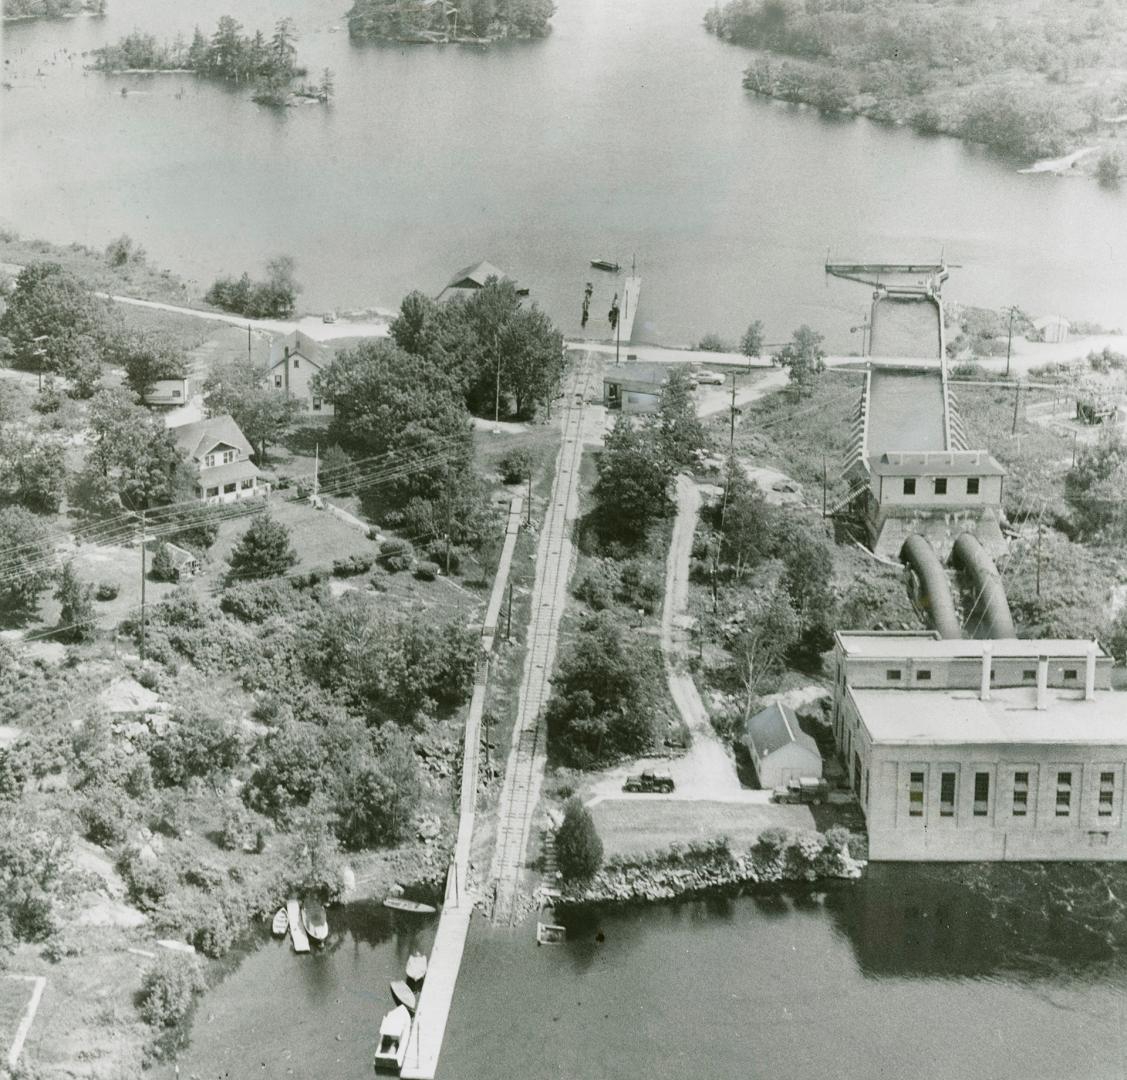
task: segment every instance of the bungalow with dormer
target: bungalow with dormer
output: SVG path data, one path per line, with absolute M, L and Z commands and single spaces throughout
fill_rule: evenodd
M 323 346 L 301 331 L 295 331 L 285 337 L 272 343 L 265 379 L 268 386 L 274 389 L 284 391 L 287 397 L 300 401 L 304 412 L 313 415 L 332 416 L 333 410 L 332 403 L 321 398 L 313 388 L 313 377 L 332 363 L 332 357 Z
M 251 460 L 253 449 L 231 416 L 224 415 L 170 428 L 176 444 L 198 471 L 196 490 L 199 498 L 209 503 L 227 503 L 268 494 L 271 486 L 263 480 L 260 472 Z

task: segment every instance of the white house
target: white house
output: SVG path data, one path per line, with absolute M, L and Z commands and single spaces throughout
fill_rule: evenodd
M 822 759 L 815 740 L 801 729 L 793 709 L 783 703 L 774 703 L 747 721 L 743 740 L 754 765 L 760 786 L 772 789 L 785 786 L 788 781 L 807 777 L 820 778 L 822 774 Z
M 1068 341 L 1071 327 L 1070 321 L 1059 315 L 1046 315 L 1032 321 L 1033 328 L 1040 334 L 1042 342 L 1049 343 L 1063 343 Z
M 321 398 L 313 387 L 314 376 L 331 364 L 332 358 L 323 346 L 301 331 L 295 331 L 281 339 L 273 341 L 265 377 L 268 386 L 285 392 L 286 396 L 301 401 L 304 413 L 330 416 L 334 413 L 332 403 Z
M 197 496 L 206 502 L 224 503 L 267 495 L 271 486 L 262 480 L 261 473 L 251 460 L 253 449 L 231 416 L 224 415 L 170 428 L 176 444 L 197 469 Z
M 194 389 L 191 379 L 185 378 L 160 379 L 153 383 L 143 397 L 143 402 L 146 406 L 175 408 L 183 406 L 190 401 L 194 393 Z

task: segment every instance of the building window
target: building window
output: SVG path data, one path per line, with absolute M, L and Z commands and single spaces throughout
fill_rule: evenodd
M 252 478 L 243 479 L 240 486 L 244 490 L 253 488 L 255 485 L 255 480 L 252 476 Z
M 966 493 L 969 495 L 978 495 L 980 482 L 979 478 L 968 478 L 966 482 Z
M 1115 776 L 1114 771 L 1101 771 L 1100 778 L 1098 812 L 1099 816 L 1107 817 L 1112 815 L 1114 802 Z
M 867 767 L 864 772 L 864 801 L 867 806 L 869 796 L 869 770 Z
M 916 681 L 930 681 L 931 677 L 931 671 L 928 669 L 924 669 L 916 671 Z
M 1013 801 L 1013 816 L 1026 816 L 1028 807 L 1029 781 L 1029 773 L 1025 771 L 1014 772 Z
M 1036 669 L 1024 669 L 1022 675 L 1023 681 L 1034 681 L 1036 678 Z
M 924 814 L 925 772 L 910 772 L 909 801 L 909 817 L 920 817 Z
M 282 388 L 283 384 L 283 380 L 281 375 L 274 375 L 274 384 L 275 388 Z
M 1078 675 L 1077 669 L 1065 669 L 1063 673 L 1063 679 L 1070 681 L 1074 681 L 1077 679 Z
M 294 356 L 293 361 L 293 369 L 299 369 L 299 361 L 297 356 Z
M 210 498 L 218 496 L 219 492 L 218 487 L 210 487 L 206 489 L 206 496 Z
M 235 492 L 237 488 L 236 482 L 231 482 L 224 485 L 224 493 L 229 494 Z
M 1072 773 L 1068 771 L 1057 772 L 1056 795 L 1056 805 L 1055 814 L 1059 817 L 1066 817 L 1070 815 L 1071 807 L 1072 783 Z
M 974 816 L 987 816 L 988 810 L 990 783 L 990 774 L 985 772 L 979 772 L 975 774 L 974 789 L 974 803 L 973 812 Z
M 942 772 L 941 777 L 940 802 L 940 817 L 953 817 L 955 812 L 956 776 L 955 772 Z
M 886 681 L 900 681 L 902 674 L 900 669 L 886 669 Z
M 171 391 L 171 395 L 173 398 L 177 398 L 181 397 L 181 391 L 175 389 Z
M 916 478 L 905 478 L 903 481 L 903 494 L 906 496 L 911 496 L 916 494 Z
M 313 411 L 320 411 L 322 408 L 322 399 L 315 397 L 312 400 L 312 407 Z
M 947 478 L 936 478 L 934 484 L 934 490 L 936 495 L 947 495 Z

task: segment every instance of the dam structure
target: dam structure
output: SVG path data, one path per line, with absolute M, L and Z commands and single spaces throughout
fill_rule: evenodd
M 880 557 L 903 560 L 913 571 L 914 598 L 942 637 L 982 636 L 996 638 L 1016 636 L 994 559 L 1008 550 L 1001 528 L 1005 470 L 987 450 L 970 447 L 948 378 L 942 288 L 949 272 L 943 260 L 935 263 L 826 263 L 826 273 L 873 286 L 864 380 L 844 469 L 850 491 L 844 503 L 853 505 L 863 520 L 871 549 Z M 962 617 L 944 561 L 949 559 L 968 588 Z

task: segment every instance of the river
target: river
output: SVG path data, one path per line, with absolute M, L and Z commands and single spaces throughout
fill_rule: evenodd
M 634 1080 L 655 1075 L 677 1080 L 773 1080 L 986 1077 L 996 1080 L 1120 1080 L 1127 1072 L 1127 936 L 1124 932 L 1127 869 L 1084 866 L 875 866 L 861 883 L 840 883 L 825 891 L 729 898 L 575 914 L 566 946 L 537 948 L 527 926 L 515 933 L 473 925 L 439 1067 L 439 1080 Z M 332 947 L 323 954 L 300 958 L 277 942 L 256 951 L 202 1001 L 190 1049 L 180 1059 L 181 1076 L 361 1080 L 368 1076 L 379 1016 L 390 1004 L 386 982 L 400 977 L 410 947 L 428 945 L 430 929 L 398 925 L 380 908 L 331 912 Z
M 956 269 L 946 292 L 955 299 L 1127 325 L 1127 196 L 1079 179 L 1017 175 L 1014 165 L 978 147 L 754 98 L 739 86 L 748 53 L 709 37 L 700 26 L 705 0 L 561 0 L 549 38 L 488 48 L 359 46 L 350 42 L 343 15 L 347 0 L 110 0 L 108 16 L 5 27 L 5 90 L 0 95 L 0 219 L 27 235 L 100 246 L 123 231 L 141 241 L 157 264 L 206 285 L 218 274 L 257 269 L 273 253 L 288 252 L 297 258 L 305 307 L 393 306 L 412 287 L 435 293 L 460 266 L 487 258 L 520 280 L 568 332 L 576 332 L 584 280 L 598 279 L 591 330 L 606 334 L 605 311 L 617 282 L 587 268 L 593 256 L 636 261 L 644 282 L 635 340 L 687 344 L 711 329 L 734 339 L 751 318 L 762 318 L 773 342 L 804 321 L 823 331 L 836 351 L 860 345 L 850 332 L 868 306 L 866 289 L 822 277 L 823 258 L 935 258 L 942 248 Z M 247 91 L 175 75 L 112 77 L 83 72 L 80 53 L 138 28 L 166 39 L 200 25 L 209 33 L 224 12 L 266 32 L 284 14 L 297 21 L 300 58 L 315 78 L 325 66 L 336 73 L 336 103 L 274 112 L 251 103 Z

